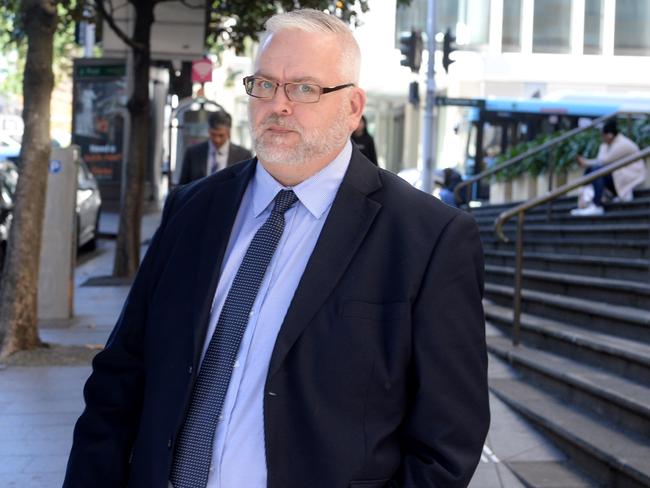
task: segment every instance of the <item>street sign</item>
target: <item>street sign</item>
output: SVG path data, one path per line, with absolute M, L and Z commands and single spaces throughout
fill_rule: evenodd
M 49 161 L 49 173 L 54 174 L 60 173 L 62 168 L 62 164 L 61 160 L 54 159 Z
M 486 103 L 484 99 L 459 98 L 441 97 L 436 97 L 435 102 L 437 106 L 459 106 L 480 108 L 484 108 Z
M 211 61 L 207 58 L 203 58 L 192 62 L 192 82 L 203 83 L 212 81 L 212 74 L 213 66 Z

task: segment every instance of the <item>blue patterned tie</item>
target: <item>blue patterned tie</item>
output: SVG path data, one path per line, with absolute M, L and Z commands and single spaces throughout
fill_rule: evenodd
M 271 215 L 255 234 L 238 270 L 225 301 L 215 330 L 203 359 L 198 377 L 195 384 L 184 424 L 178 436 L 170 478 L 174 488 L 197 488 L 206 486 L 212 457 L 213 441 L 241 340 L 249 319 L 250 312 L 269 263 L 276 249 L 284 229 L 284 212 L 298 200 L 292 190 L 282 190 L 277 194 Z

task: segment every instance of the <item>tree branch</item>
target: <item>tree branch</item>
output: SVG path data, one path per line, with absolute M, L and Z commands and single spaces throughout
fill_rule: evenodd
M 114 18 L 112 10 L 110 14 L 105 8 L 103 0 L 94 0 L 94 4 L 104 20 L 105 20 L 116 35 L 120 39 L 128 46 L 135 50 L 142 51 L 145 49 L 145 46 L 139 43 L 134 42 L 117 24 Z

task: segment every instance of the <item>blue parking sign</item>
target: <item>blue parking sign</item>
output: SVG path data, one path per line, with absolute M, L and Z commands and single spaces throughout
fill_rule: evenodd
M 61 160 L 50 160 L 49 167 L 49 172 L 55 174 L 60 173 L 62 169 L 62 165 Z

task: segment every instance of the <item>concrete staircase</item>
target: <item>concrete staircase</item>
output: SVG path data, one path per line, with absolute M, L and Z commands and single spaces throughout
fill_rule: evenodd
M 522 301 L 521 344 L 515 348 L 511 344 L 515 222 L 506 225 L 505 232 L 512 242 L 500 243 L 494 233 L 494 219 L 507 205 L 487 206 L 472 210 L 480 227 L 485 250 L 486 264 L 485 319 L 504 333 L 504 337 L 492 337 L 487 340 L 490 353 L 508 361 L 520 373 L 517 379 L 501 379 L 491 382 L 492 391 L 536 426 L 568 454 L 570 459 L 600 485 L 610 487 L 650 487 L 650 190 L 640 190 L 632 202 L 609 204 L 603 217 L 571 217 L 568 212 L 575 204 L 575 198 L 559 200 L 549 208 L 545 206 L 529 211 L 524 228 L 524 264 Z

